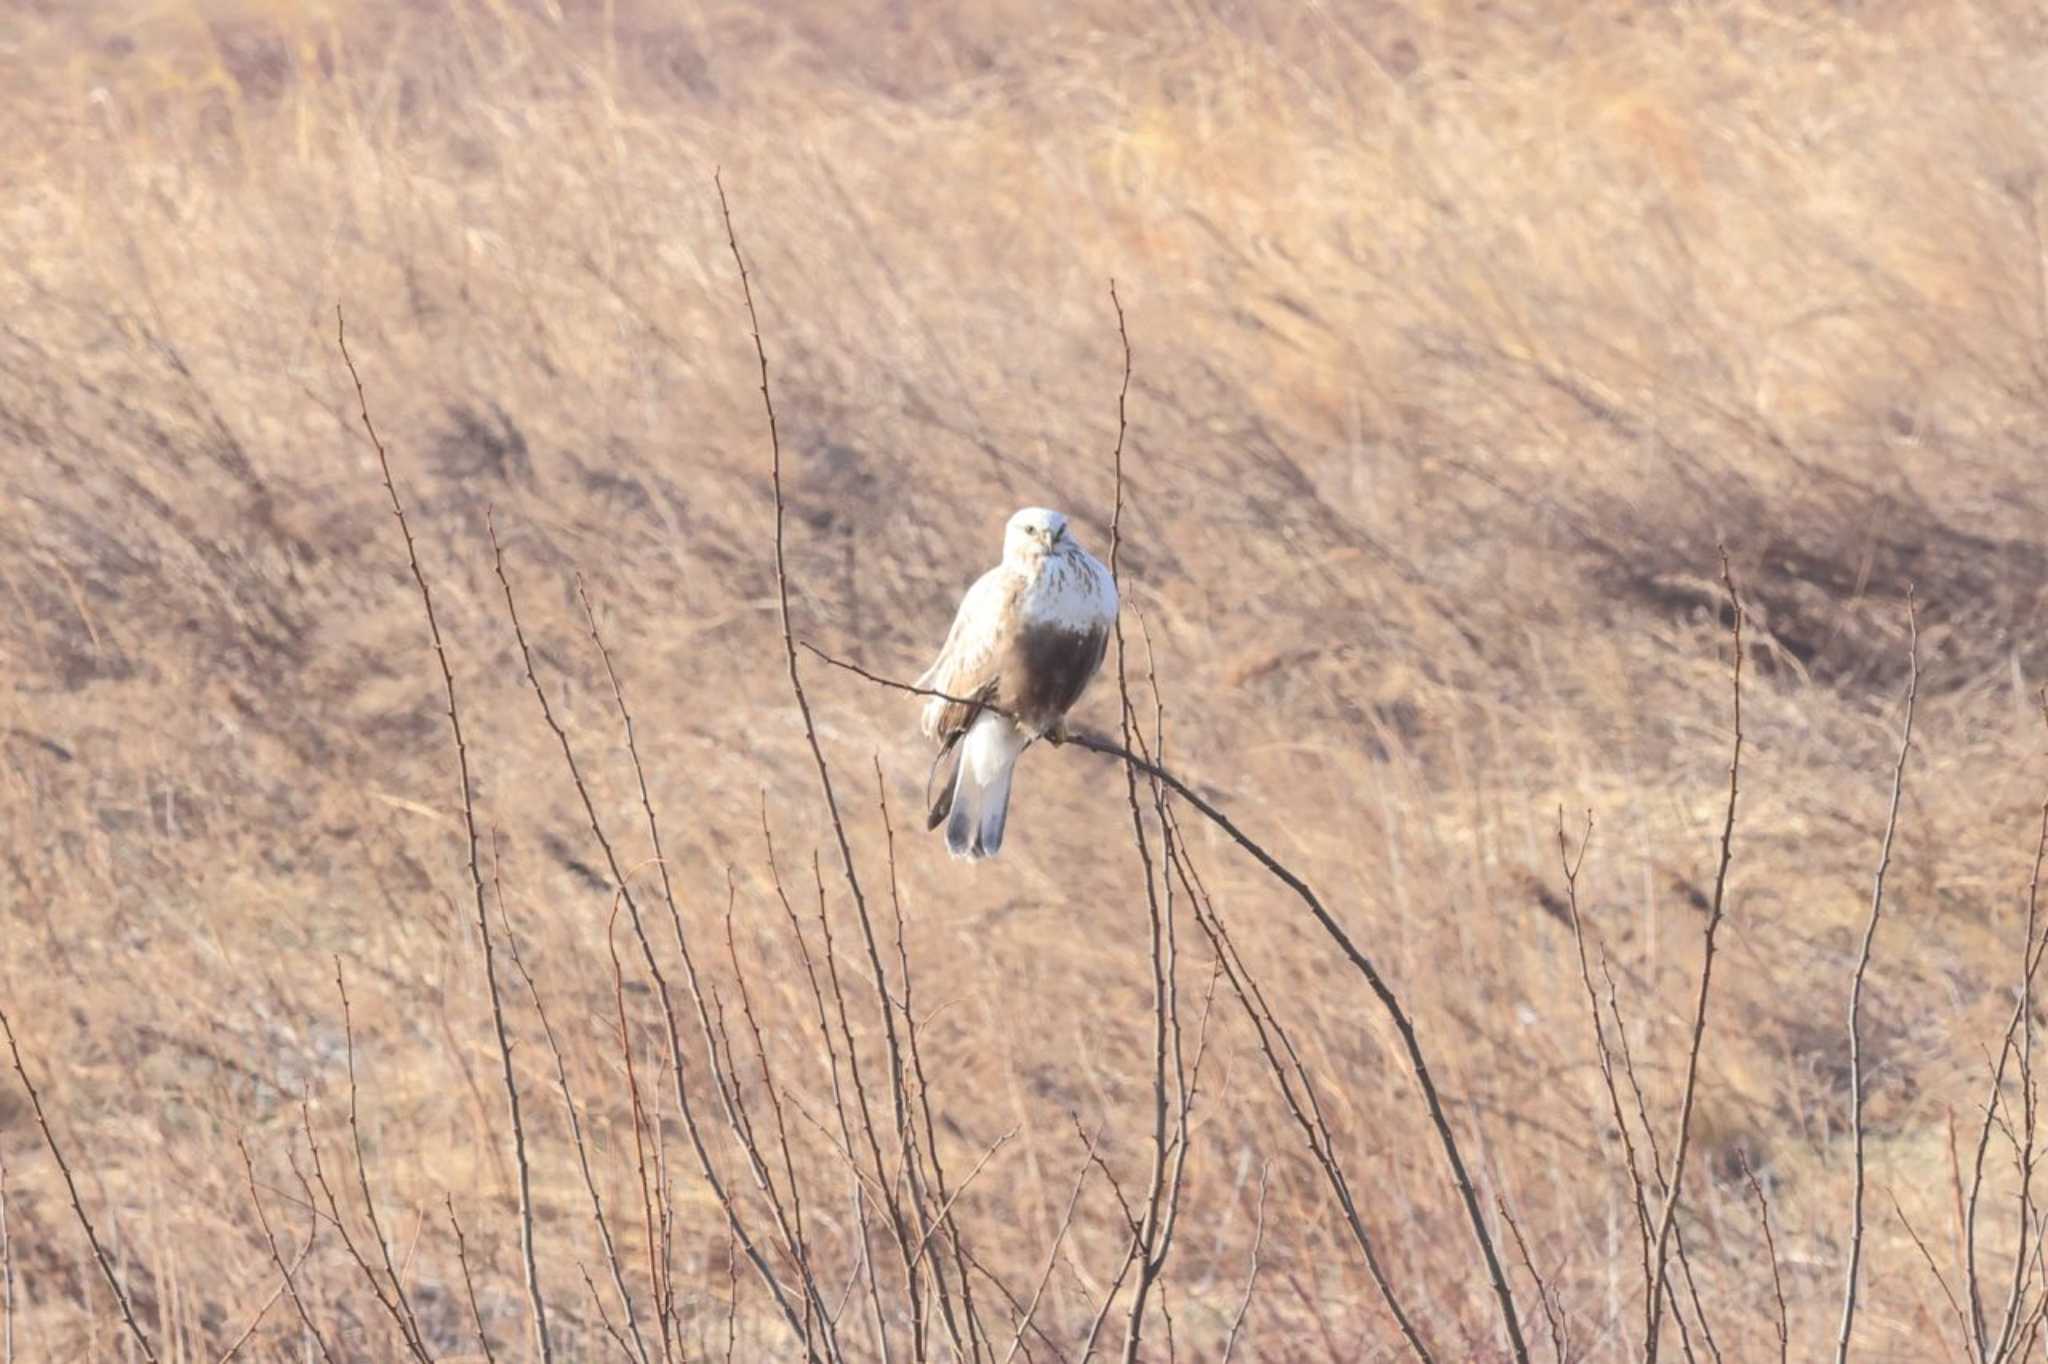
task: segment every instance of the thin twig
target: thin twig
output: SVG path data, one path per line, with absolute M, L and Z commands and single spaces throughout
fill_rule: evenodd
M 1169 1359 L 1174 1353 L 1171 1316 L 1166 1304 L 1163 1270 L 1174 1241 L 1186 1190 L 1186 1169 L 1192 1147 L 1191 1119 L 1207 1048 L 1216 989 L 1221 980 L 1221 961 L 1214 962 L 1198 1020 L 1195 1052 L 1190 1065 L 1186 1052 L 1178 989 L 1178 921 L 1173 871 L 1188 861 L 1166 787 L 1157 778 L 1149 778 L 1149 786 L 1165 863 L 1160 875 L 1165 941 L 1166 1021 L 1170 1037 L 1173 1086 L 1171 1109 L 1175 1129 L 1168 1144 L 1172 1167 L 1165 1180 L 1163 1216 L 1148 1251 L 1162 1295 L 1161 1314 L 1167 1330 Z M 1165 711 L 1151 636 L 1143 614 L 1133 608 L 1146 650 L 1146 680 L 1153 697 L 1154 742 L 1148 750 L 1142 728 L 1133 723 L 1130 732 L 1142 757 L 1162 760 L 1165 755 Z
M 7 1168 L 4 1153 L 0 1153 L 0 1364 L 14 1364 L 15 1315 L 14 1304 L 14 1268 L 8 1216 Z
M 737 1243 L 737 1227 L 728 1222 L 726 1339 L 724 1357 L 726 1364 L 731 1364 L 736 1343 L 738 1298 L 739 1294 L 738 1256 L 735 1252 Z
M 474 792 L 452 670 L 434 608 L 432 596 L 391 469 L 388 453 L 372 422 L 362 381 L 347 347 L 342 312 L 337 305 L 337 343 L 356 390 L 361 422 L 377 454 L 384 484 L 405 543 L 409 567 L 421 597 L 448 704 L 447 712 L 455 747 L 464 820 L 466 860 L 483 947 L 483 963 L 508 1101 L 518 1176 L 526 1284 L 536 1340 L 543 1364 L 552 1361 L 552 1348 L 537 1267 L 529 1173 L 518 1093 L 493 963 L 484 881 L 481 869 Z M 374 1204 L 368 1207 L 374 1225 Z M 398 1288 L 401 1304 L 404 1300 L 403 1288 Z
M 1849 1252 L 1844 1276 L 1843 1305 L 1836 1354 L 1837 1364 L 1846 1364 L 1853 1330 L 1864 1238 L 1865 1137 L 1860 1009 L 1864 983 L 1882 911 L 1885 879 L 1891 858 L 1901 803 L 1919 682 L 1917 611 L 1910 586 L 1906 602 L 1909 631 L 1909 681 L 1903 727 L 1894 771 L 1889 810 L 1875 875 L 1869 916 L 1851 986 L 1848 1019 L 1854 1174 Z
M 250 1197 L 274 1264 L 282 1277 L 283 1283 L 307 1336 L 311 1338 L 328 1364 L 334 1364 L 333 1356 L 298 1290 L 294 1268 L 286 1265 L 259 1194 L 251 1157 L 244 1139 L 238 1135 L 235 1141 L 244 1165 Z M 309 1229 L 306 1250 L 298 1258 L 298 1263 L 303 1264 L 305 1253 L 309 1253 L 318 1229 L 318 1214 L 315 1208 Z
M 2025 930 L 2020 986 L 2000 1046 L 1989 1088 L 1973 1162 L 1973 1172 L 1963 1219 L 1962 1237 L 1964 1253 L 1963 1289 L 1968 1299 L 1972 1340 L 1980 1363 L 1987 1364 L 1994 1357 L 1983 1311 L 1977 1256 L 1976 1222 L 1990 1137 L 1998 1121 L 2008 1060 L 2023 1049 L 2014 1040 L 2023 1031 L 2031 1039 L 2032 986 L 2044 956 L 2048 956 L 2048 932 L 2039 932 L 2039 896 L 2044 859 L 2048 859 L 2048 802 L 2044 800 L 2027 892 Z
M 1064 1213 L 1058 1227 L 1043 1270 L 1032 1293 L 1017 1322 L 1015 1333 L 1003 1358 L 1003 1364 L 1011 1364 L 1027 1331 L 1031 1328 L 1038 1308 L 1054 1270 L 1089 1172 L 1094 1167 L 1096 1135 L 1085 1137 L 1086 1150 Z
M 466 1251 L 466 1239 L 450 1194 L 444 1193 L 444 1202 L 452 1230 L 455 1236 L 459 1264 L 478 1345 L 487 1364 L 495 1364 L 495 1355 L 485 1328 Z
M 1504 1197 L 1496 1197 L 1496 1207 L 1509 1230 L 1512 1242 L 1523 1265 L 1536 1289 L 1539 1305 L 1544 1314 L 1557 1364 L 1566 1364 L 1566 1335 L 1563 1314 L 1553 1299 L 1552 1293 L 1535 1264 L 1520 1227 Z
M 1009 1142 L 1016 1137 L 1020 1129 L 1014 1127 L 999 1136 L 983 1153 L 940 1210 L 941 1218 L 935 1221 L 914 1248 L 913 1259 L 913 1269 L 923 1260 L 933 1235 L 943 1218 L 950 1215 L 952 1207 L 973 1183 L 992 1158 Z
M 896 841 L 879 754 L 873 756 L 878 808 L 883 827 L 901 1000 L 899 1006 L 904 1025 L 903 1040 L 909 1072 L 896 1071 L 896 1081 L 908 1089 L 914 1079 L 916 1103 L 911 1112 L 908 1155 L 914 1171 L 919 1155 L 918 1138 L 923 1136 L 923 1159 L 929 1162 L 934 1190 L 942 1201 L 949 1200 L 948 1179 L 939 1149 L 937 1131 L 919 1041 L 919 1026 L 913 1007 L 913 982 L 896 861 Z M 970 1258 L 956 1220 L 948 1214 L 943 1221 L 959 1281 L 964 1313 L 975 1338 L 977 1359 L 993 1359 L 994 1349 L 972 1294 L 969 1271 Z M 887 1008 L 887 988 L 877 968 L 878 995 Z M 997 1284 L 1007 1297 L 1008 1290 Z
M 313 1168 L 313 1180 L 308 1181 L 293 1157 L 293 1168 L 299 1177 L 308 1202 L 317 1211 L 319 1204 L 312 1187 L 316 1181 L 344 1248 L 386 1315 L 390 1317 L 409 1353 L 421 1364 L 432 1364 L 387 1245 L 380 1220 L 376 1217 L 356 1117 L 356 1086 L 352 1018 L 348 997 L 343 987 L 341 997 L 349 1094 L 350 1129 L 354 1137 L 355 1167 L 372 1234 L 377 1238 L 378 1257 L 398 1295 L 395 1299 L 350 1232 L 334 1188 L 326 1175 L 321 1150 L 311 1119 L 310 1094 L 302 1093 L 300 1106 L 302 1126 Z M 339 962 L 336 957 L 337 985 L 342 985 Z
M 1576 858 L 1568 853 L 1562 807 L 1559 808 L 1557 830 L 1559 853 L 1573 935 L 1595 1041 L 1595 1050 L 1616 1131 L 1622 1144 L 1624 1167 L 1628 1176 L 1641 1265 L 1646 1291 L 1654 1276 L 1650 1264 L 1650 1228 L 1647 1197 L 1631 1130 L 1621 1102 L 1612 1049 L 1607 1039 L 1598 993 L 1591 975 L 1584 923 L 1577 891 L 1580 872 L 1594 828 L 1592 812 L 1588 811 Z M 1616 1026 L 1625 1052 L 1627 1046 L 1625 1029 L 1617 1011 Z M 1635 1086 L 1631 1062 L 1627 1076 L 1640 1104 L 1640 1089 Z M 1645 1136 L 1654 1144 L 1654 1130 L 1644 1123 Z M 1600 957 L 1605 968 L 1604 946 Z M 1654 1173 L 1662 1180 L 1661 1168 Z
M 607 921 L 606 944 L 612 969 L 613 1001 L 619 1051 L 627 1087 L 628 1115 L 633 1133 L 635 1162 L 634 1171 L 639 1189 L 650 1287 L 658 1329 L 662 1337 L 664 1358 L 669 1352 L 668 1328 L 663 1302 L 663 1282 L 658 1263 L 660 1242 L 657 1235 L 653 1190 L 646 1147 L 647 1121 L 634 1062 L 634 1048 L 625 1005 L 623 966 L 616 944 L 616 928 L 623 892 L 615 892 L 611 912 Z M 644 1356 L 646 1346 L 634 1322 L 630 1302 L 626 1304 L 628 1324 Z
M 1025 1303 L 967 1247 L 963 1245 L 960 1250 L 964 1262 L 998 1291 L 1014 1313 L 1022 1319 L 1027 1309 Z M 1030 1333 L 1062 1364 L 1068 1364 L 1069 1358 L 1056 1339 L 1034 1321 L 1027 1321 Z M 1029 1347 L 1025 1347 L 1027 1361 L 1035 1358 Z
M 278 1284 L 254 1315 L 243 1330 L 220 1357 L 216 1364 L 231 1364 L 254 1334 L 271 1308 L 285 1292 L 287 1280 L 281 1276 Z M 313 1238 L 310 1232 L 307 1243 L 301 1251 L 293 1267 L 293 1273 L 301 1266 L 312 1249 Z
M 752 1036 L 764 1090 L 769 1100 L 790 1203 L 795 1243 L 792 1253 L 801 1260 L 807 1256 L 803 1201 L 788 1134 L 784 1109 L 765 1049 L 765 1040 L 752 1007 L 751 991 L 739 959 L 733 929 L 733 909 L 737 891 L 728 872 L 728 902 L 725 919 L 726 942 L 744 1018 Z M 779 899 L 796 936 L 813 995 L 833 1081 L 835 1107 L 849 1151 L 852 1143 L 840 1089 L 836 1049 L 829 1029 L 812 959 L 781 881 L 768 828 L 765 792 L 761 811 L 771 875 Z M 867 1251 L 868 1225 L 864 1192 L 857 1167 L 853 1179 L 855 1219 L 862 1248 L 861 1258 L 872 1263 Z M 887 1342 L 881 1326 L 882 1311 L 877 1299 L 873 1304 L 872 1323 L 882 1364 L 890 1364 Z M 807 1299 L 806 1314 L 808 1328 L 813 1307 Z M 828 1320 L 836 1319 L 837 1311 L 823 1313 Z
M 2022 1139 L 2013 1137 L 2018 1178 L 2012 1280 L 1997 1346 L 1990 1359 L 2002 1364 L 2034 1329 L 2025 1302 L 2029 1281 L 2043 1255 L 2033 1208 L 2032 1185 L 2036 1167 L 2039 1112 L 2039 1097 L 2032 1063 L 2034 1034 L 2032 1003 L 2033 971 L 2029 969 L 2022 980 L 2019 1015 L 2021 1040 L 2018 1049 Z M 2030 952 L 2038 917 L 2040 863 L 2038 853 L 2028 892 L 2027 933 Z M 2039 695 L 2043 718 L 2048 720 L 2048 689 Z M 2011 1051 L 2011 1033 L 2008 1027 L 2006 1050 Z M 2035 1244 L 2029 1252 L 2030 1233 Z M 2048 1292 L 2041 1299 L 2048 1304 Z
M 1897 1198 L 1895 1191 L 1888 1188 L 1886 1192 L 1892 1203 L 1895 1214 L 1920 1252 L 1932 1275 L 1943 1292 L 1967 1342 L 1970 1337 L 1969 1325 L 1958 1301 L 1926 1244 L 1904 1212 Z
M 913 1190 L 909 1217 L 898 1193 L 899 1183 L 912 1176 L 904 1100 L 900 1090 L 900 1069 L 892 1068 L 892 1101 L 900 1123 L 896 1129 L 898 1174 L 891 1176 L 874 1120 L 838 965 L 840 953 L 835 942 L 819 858 L 814 849 L 812 859 L 817 918 L 823 943 L 822 959 L 853 1098 L 851 1112 L 856 1115 L 873 1171 L 873 1188 L 886 1213 L 897 1248 L 911 1308 L 914 1356 L 923 1358 L 931 1301 L 936 1300 L 956 1355 L 965 1353 L 937 1265 L 933 1267 L 931 1299 L 926 1299 L 912 1246 L 912 1230 L 930 1231 L 918 1190 Z M 849 1128 L 843 1100 L 839 1116 L 842 1132 Z M 843 1092 L 835 1085 L 836 1102 Z M 858 913 L 865 919 L 864 901 Z
M 527 990 L 555 1066 L 557 1080 L 584 1184 L 609 1270 L 637 1350 L 640 1364 L 652 1364 L 639 1328 L 635 1306 L 626 1281 L 610 1225 L 590 1162 L 577 1104 L 563 1056 L 535 980 L 519 951 L 517 940 L 501 893 L 497 899 L 508 955 Z M 494 882 L 497 865 L 494 851 Z M 658 1293 L 658 1284 L 649 1290 Z
M 1720 856 L 1704 935 L 1701 974 L 1696 1000 L 1672 1171 L 1655 1239 L 1654 1275 L 1647 1307 L 1648 1319 L 1645 1337 L 1645 1364 L 1655 1364 L 1668 1270 L 1668 1240 L 1676 1222 L 1691 1134 L 1699 1071 L 1699 1061 L 1706 1027 L 1717 932 L 1724 916 L 1726 880 L 1732 856 L 1742 743 L 1741 710 L 1742 627 L 1744 611 L 1724 548 L 1722 552 L 1722 577 L 1732 609 L 1732 674 L 1733 735 L 1726 810 L 1721 836 Z
M 4 1010 L 0 1010 L 0 1031 L 4 1031 L 10 1049 L 14 1069 L 28 1095 L 41 1134 L 65 1182 L 74 1214 L 85 1234 L 103 1276 L 114 1296 L 128 1330 L 150 1364 L 157 1364 L 157 1356 L 150 1340 L 137 1321 L 128 1297 L 82 1203 L 69 1165 L 49 1123 L 38 1092 L 26 1069 L 18 1042 Z M 10 1306 L 8 1321 L 11 1334 L 12 1311 Z
M 612 1322 L 599 1292 L 585 1265 L 579 1260 L 578 1270 L 585 1283 L 601 1327 L 623 1357 L 630 1363 L 634 1356 L 624 1337 L 620 1334 Z
M 1664 1188 L 1663 1157 L 1640 1078 L 1634 1063 L 1626 1023 L 1618 1002 L 1618 990 L 1604 945 L 1598 948 L 1598 959 L 1605 987 L 1607 1013 L 1614 1023 L 1614 1039 L 1620 1050 L 1621 1070 L 1631 1096 L 1638 1126 L 1645 1139 L 1652 1169 L 1658 1179 L 1660 1188 Z M 1676 1286 L 1666 1280 L 1665 1299 L 1679 1328 L 1681 1351 L 1689 1362 L 1695 1358 L 1690 1341 L 1690 1332 L 1680 1311 Z M 1644 1254 L 1643 1269 L 1646 1292 L 1652 1280 L 1649 1256 L 1650 1218 L 1646 1204 L 1639 1209 Z M 1685 1256 L 1682 1225 L 1672 1231 L 1681 1266 L 1690 1278 L 1689 1264 Z
M 1745 1178 L 1758 1205 L 1759 1222 L 1764 1239 L 1771 1271 L 1776 1310 L 1775 1328 L 1778 1336 L 1780 1362 L 1785 1364 L 1789 1353 L 1789 1335 L 1787 1307 L 1776 1244 L 1771 1227 L 1768 1202 L 1760 1182 L 1746 1156 L 1738 1152 L 1738 1158 Z
M 1128 1250 L 1137 1272 L 1128 1309 L 1122 1357 L 1124 1364 L 1134 1364 L 1140 1347 L 1147 1299 L 1162 1266 L 1162 1222 L 1169 1153 L 1168 1033 L 1178 987 L 1168 953 L 1171 884 L 1163 907 L 1156 868 L 1139 801 L 1136 765 L 1123 764 L 1134 843 L 1143 869 L 1148 918 L 1153 996 L 1153 1091 L 1151 1153 L 1142 1223 Z M 1133 363 L 1125 316 L 1113 279 L 1108 285 L 1122 350 L 1122 379 L 1117 402 L 1118 425 L 1113 455 L 1113 506 L 1108 567 L 1120 601 L 1121 517 L 1124 509 L 1123 452 L 1127 428 L 1126 404 Z M 1114 622 L 1119 718 L 1123 747 L 1134 748 L 1135 719 L 1126 668 L 1127 648 L 1120 610 Z
M 1622 1107 L 1613 1047 L 1608 1040 L 1598 992 L 1591 977 L 1586 944 L 1586 931 L 1577 893 L 1579 876 L 1595 824 L 1589 809 L 1576 858 L 1568 850 L 1561 806 L 1556 821 L 1560 863 L 1565 883 L 1567 906 L 1594 1036 L 1596 1054 L 1629 1181 L 1640 1260 L 1646 1291 L 1652 1282 L 1649 1199 L 1631 1128 Z M 1662 1155 L 1635 1067 L 1605 948 L 1601 944 L 1598 955 L 1606 983 L 1607 1014 L 1612 1017 L 1621 1060 L 1619 1072 L 1626 1081 L 1656 1180 L 1663 1185 Z M 1692 1304 L 1712 1354 L 1721 1357 L 1706 1321 L 1685 1244 L 1683 1226 L 1673 1228 L 1673 1240 Z M 1690 1360 L 1693 1355 L 1673 1286 L 1666 1284 L 1666 1296 L 1680 1325 L 1682 1350 Z
M 1262 1161 L 1256 1214 L 1254 1243 L 1251 1249 L 1244 1292 L 1228 1331 L 1219 1364 L 1229 1364 L 1250 1308 L 1259 1272 L 1265 1224 L 1266 1206 L 1271 1170 L 1271 1163 Z

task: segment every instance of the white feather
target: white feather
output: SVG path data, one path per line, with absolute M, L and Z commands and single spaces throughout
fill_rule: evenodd
M 1101 563 L 1070 540 L 1062 539 L 1043 564 L 1020 598 L 1018 612 L 1021 623 L 1028 625 L 1048 625 L 1085 633 L 1107 627 L 1116 617 L 1118 598 L 1111 576 Z
M 1004 716 L 986 712 L 977 719 L 963 739 L 946 835 L 950 853 L 971 861 L 998 853 L 1003 839 L 1015 763 L 1033 739 Z

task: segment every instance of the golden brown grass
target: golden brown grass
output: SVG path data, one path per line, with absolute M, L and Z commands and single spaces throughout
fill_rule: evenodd
M 793 887 L 831 838 L 780 671 L 765 451 L 750 345 L 709 177 L 721 165 L 745 236 L 782 415 L 797 633 L 890 676 L 914 676 L 1016 505 L 1059 505 L 1105 550 L 1118 357 L 1104 280 L 1118 278 L 1136 351 L 1124 568 L 1164 678 L 1170 761 L 1315 884 L 1413 1008 L 1487 1199 L 1506 1198 L 1590 1359 L 1639 1353 L 1640 1283 L 1564 905 L 1555 826 L 1596 814 L 1579 902 L 1610 955 L 1653 1114 L 1675 1116 L 1731 737 L 1714 545 L 1726 542 L 1752 609 L 1745 774 L 1682 1228 L 1725 1356 L 1774 1353 L 1770 1283 L 1742 1161 L 1763 1177 L 1800 1357 L 1833 1347 L 1849 1183 L 1846 1006 L 1898 741 L 1908 582 L 1921 600 L 1924 676 L 1883 928 L 1863 995 L 1870 1206 L 1858 1358 L 1968 1357 L 1891 1197 L 1953 1272 L 1952 1146 L 1974 1133 L 2015 973 L 2044 770 L 2034 692 L 2048 672 L 2048 540 L 2039 472 L 2048 407 L 2048 30 L 2034 6 L 1245 6 L 993 5 L 968 18 L 875 4 L 773 8 L 461 0 L 340 7 L 219 0 L 53 7 L 0 3 L 0 600 L 9 699 L 0 722 L 0 990 L 99 1224 L 165 1359 L 216 1358 L 278 1285 L 234 1147 L 244 1137 L 290 1255 L 306 1227 L 289 1167 L 303 1095 L 330 1154 L 347 1133 L 336 956 L 349 973 L 367 1159 L 425 1326 L 449 1357 L 473 1345 L 441 1199 L 459 1208 L 500 1359 L 525 1349 L 516 1214 L 438 678 L 331 326 L 340 301 L 434 581 L 513 924 L 560 1033 L 610 1207 L 638 1207 L 606 941 L 613 896 L 519 668 L 482 529 L 493 507 L 532 643 L 603 811 L 631 830 L 639 800 L 571 582 L 583 570 L 624 677 L 687 912 L 715 934 L 733 871 L 737 945 L 792 1097 L 830 1104 L 759 830 L 764 800 Z M 1073 750 L 1030 755 L 1004 859 L 968 869 L 899 827 L 899 864 L 941 1125 L 956 1168 L 1018 1129 L 960 1204 L 984 1260 L 1027 1287 L 1053 1243 L 1089 1130 L 1127 1188 L 1144 1182 L 1152 1039 L 1144 902 L 1115 769 Z M 1381 1255 L 1442 1358 L 1498 1356 L 1489 1298 L 1391 1029 L 1297 908 L 1217 836 L 1188 824 L 1203 873 L 1315 1072 Z M 1273 1162 L 1261 1276 L 1237 1358 L 1386 1358 L 1401 1345 L 1237 1015 L 1220 1007 L 1165 1309 L 1184 1358 L 1219 1354 L 1246 1274 L 1263 1160 Z M 0 1093 L 21 1359 L 122 1358 L 118 1321 L 12 1077 Z M 538 1025 L 506 980 L 532 1125 L 541 1268 L 569 1359 L 606 1349 L 576 1269 L 598 1253 Z M 903 817 L 925 776 L 906 699 L 815 669 L 810 693 L 867 876 L 883 875 L 870 755 Z M 724 1348 L 727 1244 L 706 1194 L 676 1169 L 691 1353 Z M 305 1305 L 352 1358 L 390 1358 L 398 1339 L 334 1244 L 304 1266 Z M 1099 1185 L 1081 1200 L 1043 1320 L 1074 1339 L 1124 1232 Z M 780 1358 L 789 1339 L 743 1287 L 740 1356 Z M 242 1357 L 299 1358 L 298 1318 L 278 1303 Z M 650 1003 L 626 961 L 638 1053 L 660 1064 Z M 807 1173 L 840 1198 L 833 1156 L 799 1121 Z M 1209 978 L 1190 933 L 1184 989 Z

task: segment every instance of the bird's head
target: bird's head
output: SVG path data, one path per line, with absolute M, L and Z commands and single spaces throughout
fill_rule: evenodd
M 1033 561 L 1060 550 L 1068 543 L 1066 517 L 1057 511 L 1041 508 L 1025 508 L 1014 514 L 1007 523 L 1004 547 L 1005 558 L 1018 561 Z

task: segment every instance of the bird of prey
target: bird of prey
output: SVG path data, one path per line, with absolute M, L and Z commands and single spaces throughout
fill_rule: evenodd
M 1100 668 L 1118 609 L 1117 591 L 1109 571 L 1072 538 L 1064 515 L 1042 508 L 1023 508 L 1006 525 L 1002 563 L 982 575 L 965 594 L 941 651 L 916 685 L 945 695 L 928 699 L 922 714 L 922 732 L 939 743 L 933 774 L 950 755 L 953 765 L 930 808 L 928 829 L 945 822 L 948 849 L 956 857 L 972 860 L 994 856 L 1002 846 L 1015 762 L 1036 738 L 1063 738 L 1063 719 Z

